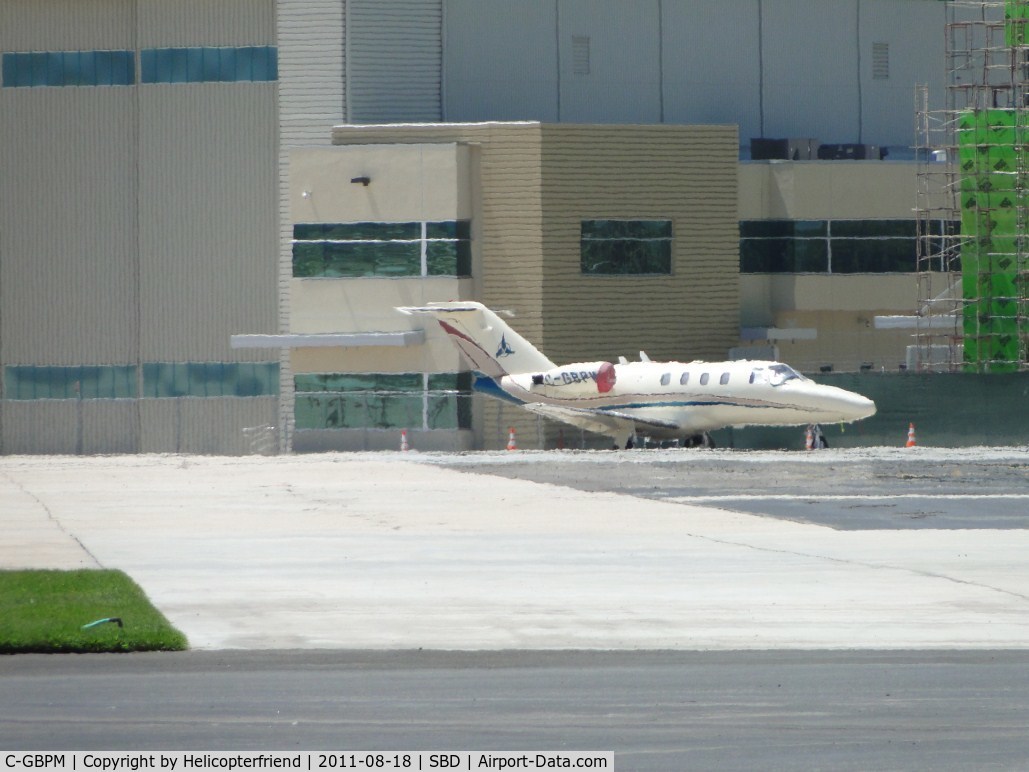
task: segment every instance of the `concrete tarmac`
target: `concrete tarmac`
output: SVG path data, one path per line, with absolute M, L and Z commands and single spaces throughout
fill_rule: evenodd
M 735 512 L 711 496 L 807 496 L 811 479 L 848 481 L 848 469 L 864 476 L 860 495 L 893 496 L 895 489 L 865 472 L 870 464 L 917 471 L 937 463 L 958 471 L 938 495 L 926 479 L 917 492 L 934 508 L 945 494 L 973 514 L 977 499 L 999 492 L 1022 515 L 1029 507 L 1026 449 L 913 449 L 836 450 L 807 454 L 772 452 L 641 451 L 632 453 L 358 454 L 234 458 L 167 456 L 0 458 L 0 568 L 118 567 L 133 577 L 196 649 L 443 649 L 472 650 L 1022 649 L 1029 648 L 1029 534 L 1020 515 L 982 528 L 966 516 L 960 528 L 832 527 L 809 518 Z M 710 466 L 711 485 L 681 485 L 690 461 Z M 639 483 L 663 474 L 648 496 L 639 496 Z M 530 469 L 544 481 L 516 478 Z

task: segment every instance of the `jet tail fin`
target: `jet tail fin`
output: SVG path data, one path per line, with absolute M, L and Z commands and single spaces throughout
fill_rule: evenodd
M 470 362 L 475 370 L 494 379 L 505 375 L 548 370 L 557 366 L 492 311 L 480 303 L 469 301 L 432 303 L 419 307 L 398 307 L 397 310 L 409 315 L 422 314 L 433 316 L 457 347 Z

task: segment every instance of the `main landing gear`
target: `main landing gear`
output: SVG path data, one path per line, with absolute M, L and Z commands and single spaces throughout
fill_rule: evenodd
M 714 449 L 716 444 L 712 437 L 706 432 L 688 437 L 683 442 L 683 447 L 698 447 L 710 449 Z
M 638 446 L 643 448 L 652 447 L 666 448 L 670 447 L 715 449 L 716 443 L 708 433 L 704 433 L 693 435 L 685 438 L 681 441 L 664 442 L 656 443 L 648 443 L 645 438 L 641 438 L 634 435 L 627 438 L 623 449 L 629 450 Z M 617 442 L 613 447 L 614 450 L 618 450 L 620 446 Z

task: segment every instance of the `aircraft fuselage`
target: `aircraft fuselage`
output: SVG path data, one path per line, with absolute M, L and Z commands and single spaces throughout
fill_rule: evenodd
M 874 402 L 858 394 L 814 382 L 781 363 L 768 361 L 742 361 L 708 362 L 698 361 L 689 363 L 669 362 L 637 362 L 618 364 L 595 362 L 566 365 L 546 372 L 505 375 L 498 382 L 507 395 L 523 403 L 536 403 L 665 421 L 678 427 L 665 433 L 670 437 L 706 432 L 723 427 L 754 425 L 781 426 L 849 422 L 874 415 Z M 657 428 L 647 433 L 660 437 L 663 433 Z

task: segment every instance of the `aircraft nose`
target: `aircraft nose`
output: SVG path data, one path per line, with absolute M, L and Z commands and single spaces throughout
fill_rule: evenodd
M 858 419 L 868 418 L 874 415 L 877 411 L 874 401 L 864 396 L 855 394 L 854 396 L 855 408 Z
M 840 395 L 839 406 L 842 412 L 847 415 L 847 420 L 858 420 L 874 416 L 877 410 L 874 401 L 862 395 L 851 392 L 843 391 L 843 395 Z

